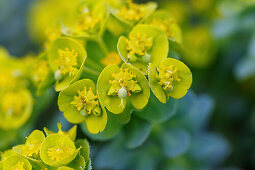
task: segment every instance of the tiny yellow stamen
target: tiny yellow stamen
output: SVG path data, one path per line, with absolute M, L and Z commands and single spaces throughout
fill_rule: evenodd
M 152 39 L 147 37 L 146 35 L 139 32 L 134 35 L 130 35 L 129 38 L 129 40 L 127 40 L 128 45 L 127 46 L 127 50 L 129 54 L 128 55 L 128 59 L 131 63 L 132 62 L 137 60 L 137 57 L 141 56 L 148 55 L 147 51 L 149 51 L 152 46 Z
M 69 156 L 73 154 L 74 150 L 74 149 L 68 146 L 63 143 L 61 143 L 51 148 L 49 148 L 47 153 L 51 160 L 59 161 L 64 159 Z
M 24 110 L 25 102 L 23 99 L 23 95 L 19 92 L 6 92 L 2 97 L 3 100 L 2 100 L 1 104 L 3 111 L 6 115 L 6 116 L 10 116 L 14 115 L 18 116 L 21 115 L 23 110 Z
M 58 65 L 58 69 L 59 69 L 61 74 L 65 75 L 67 73 L 71 73 L 75 70 L 75 66 L 77 66 L 77 58 L 78 54 L 74 49 L 70 50 L 67 48 L 63 49 L 65 50 L 59 49 L 59 56 L 57 60 L 55 61 Z
M 41 145 L 41 143 L 34 143 L 32 144 L 24 145 L 22 148 L 22 155 L 31 157 L 32 156 L 38 155 Z
M 181 79 L 178 76 L 178 69 L 172 65 L 167 66 L 161 65 L 157 68 L 158 74 L 155 76 L 157 77 L 159 81 L 158 84 L 160 84 L 163 88 L 165 90 L 171 90 L 173 87 L 173 83 L 174 81 L 178 81 L 178 83 Z
M 97 95 L 94 95 L 94 94 L 91 88 L 90 87 L 87 91 L 87 89 L 88 88 L 84 87 L 84 90 L 80 91 L 81 90 L 76 91 L 78 92 L 78 96 L 74 96 L 74 100 L 70 103 L 73 105 L 77 108 L 77 110 L 81 111 L 84 107 L 85 108 L 88 114 L 92 114 L 91 113 L 94 108 L 99 105 L 99 103 Z
M 82 12 L 82 13 L 79 18 L 79 20 L 77 24 L 78 29 L 81 29 L 83 31 L 89 31 L 95 28 L 98 23 L 99 23 L 100 19 L 91 13 L 91 11 L 86 7 Z
M 14 166 L 9 169 L 11 170 L 25 170 L 24 166 L 24 162 L 19 162 Z
M 43 61 L 39 61 L 34 67 L 34 75 L 33 80 L 34 78 L 35 83 L 39 83 L 44 81 L 46 78 L 48 74 L 49 70 L 49 65 L 47 61 L 41 60 Z
M 110 52 L 112 53 L 107 54 L 107 56 L 101 60 L 101 63 L 106 66 L 111 64 L 115 64 L 119 65 L 121 63 L 121 59 L 118 53 L 114 52 Z
M 143 18 L 145 16 L 146 12 L 146 11 L 143 5 L 136 4 L 131 1 L 133 0 L 128 0 L 127 6 L 123 6 L 119 12 L 118 10 L 117 16 L 118 16 L 123 19 L 131 22 L 137 22 Z
M 136 75 L 130 71 L 128 70 L 130 69 L 124 69 L 124 70 L 121 68 L 119 73 L 115 74 L 115 73 L 112 74 L 112 78 L 113 76 L 114 80 L 109 80 L 109 83 L 112 85 L 109 90 L 108 95 L 117 95 L 119 91 L 119 90 L 124 88 L 127 92 L 128 96 L 131 96 L 131 92 L 135 93 L 139 93 L 142 89 L 141 88 L 137 82 L 136 79 Z

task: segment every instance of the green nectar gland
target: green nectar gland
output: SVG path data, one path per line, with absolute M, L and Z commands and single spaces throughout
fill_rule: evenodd
M 91 88 L 87 89 L 87 87 L 84 87 L 84 90 L 80 91 L 80 90 L 77 91 L 78 95 L 79 96 L 74 96 L 74 100 L 70 103 L 75 106 L 78 111 L 80 111 L 81 115 L 84 116 L 90 115 L 92 113 L 97 116 L 100 116 L 101 114 L 101 109 L 99 105 L 98 95 L 94 95 L 94 94 Z
M 167 66 L 161 65 L 157 68 L 158 74 L 156 76 L 159 82 L 157 83 L 162 86 L 162 88 L 166 91 L 172 91 L 174 87 L 173 88 L 173 83 L 174 81 L 178 81 L 178 82 L 182 80 L 178 77 L 178 69 L 172 65 Z

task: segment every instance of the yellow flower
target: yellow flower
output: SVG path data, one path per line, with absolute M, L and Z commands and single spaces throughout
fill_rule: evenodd
M 115 73 L 112 74 L 112 78 L 113 76 L 114 80 L 109 80 L 109 82 L 111 85 L 111 86 L 108 92 L 108 95 L 115 95 L 124 96 L 122 94 L 123 94 L 127 93 L 128 96 L 131 96 L 131 92 L 135 93 L 139 93 L 142 89 L 141 88 L 138 84 L 136 80 L 136 75 L 133 73 L 128 69 L 127 68 L 123 70 L 122 68 L 121 68 L 119 73 L 115 74 Z M 121 94 L 119 93 L 123 93 Z
M 34 67 L 34 72 L 33 81 L 34 79 L 35 83 L 39 83 L 44 81 L 46 78 L 48 74 L 49 70 L 49 65 L 47 61 L 43 60 L 39 61 Z
M 66 158 L 74 153 L 74 149 L 68 146 L 63 143 L 61 143 L 53 147 L 49 148 L 47 153 L 51 160 L 58 161 L 62 160 Z
M 7 92 L 3 94 L 2 99 L 1 106 L 5 115 L 8 116 L 17 115 L 17 116 L 22 114 L 25 104 L 26 104 L 24 100 L 21 99 L 23 99 L 23 95 L 21 93 L 17 92 Z
M 146 36 L 146 35 L 139 32 L 137 33 L 129 36 L 129 40 L 127 40 L 127 50 L 129 54 L 128 53 L 128 58 L 130 62 L 133 62 L 137 60 L 137 56 L 136 55 L 142 56 L 146 55 L 147 51 L 152 47 L 152 38 Z
M 91 111 L 96 108 L 96 107 L 100 105 L 99 104 L 98 97 L 95 95 L 94 94 L 91 88 L 90 87 L 87 91 L 87 87 L 84 87 L 84 90 L 80 91 L 81 90 L 76 91 L 78 92 L 78 96 L 74 96 L 74 100 L 70 103 L 73 105 L 80 111 L 81 110 L 84 108 L 85 108 L 88 114 L 91 114 Z
M 101 63 L 106 66 L 111 64 L 115 64 L 119 65 L 121 63 L 121 59 L 119 54 L 115 52 L 110 52 L 112 53 L 107 54 L 107 56 L 101 60 Z
M 156 76 L 158 79 L 159 80 L 158 84 L 160 84 L 163 88 L 165 90 L 172 90 L 173 88 L 173 82 L 176 81 L 181 81 L 181 80 L 178 76 L 178 69 L 172 65 L 167 66 L 161 65 L 157 68 L 158 74 Z
M 83 31 L 89 31 L 95 28 L 95 26 L 99 23 L 100 19 L 101 18 L 97 17 L 94 15 L 92 13 L 87 7 L 85 7 L 82 12 L 82 13 L 79 17 L 79 19 L 77 25 L 78 29 L 81 29 Z
M 53 29 L 47 28 L 45 32 L 46 38 L 46 40 L 44 44 L 44 45 L 47 49 L 50 45 L 51 44 L 59 37 L 61 36 L 61 30 L 57 28 L 55 29 Z
M 58 65 L 58 68 L 61 74 L 65 75 L 67 73 L 71 73 L 75 70 L 75 66 L 77 66 L 77 58 L 78 54 L 74 49 L 70 50 L 68 49 L 70 48 L 65 48 L 64 50 L 60 49 L 59 49 L 58 53 L 59 51 L 59 56 L 57 60 L 55 61 Z
M 128 6 L 123 6 L 119 12 L 117 13 L 117 17 L 118 16 L 123 19 L 131 22 L 133 21 L 137 22 L 142 19 L 145 15 L 146 13 L 145 8 L 141 5 L 133 3 L 132 0 L 128 0 Z

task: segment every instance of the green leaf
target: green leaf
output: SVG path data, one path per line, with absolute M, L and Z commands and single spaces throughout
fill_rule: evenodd
M 170 158 L 176 157 L 183 154 L 187 151 L 190 144 L 190 135 L 185 131 L 181 129 L 170 129 L 166 130 L 159 135 L 160 139 L 159 140 L 162 146 L 162 149 L 166 156 Z
M 139 118 L 133 115 L 132 120 L 129 124 L 126 125 L 124 130 L 126 138 L 126 145 L 129 149 L 133 149 L 138 147 L 142 145 L 148 137 L 150 133 L 151 129 L 151 123 L 150 123 L 147 121 Z
M 156 97 L 153 95 L 151 95 L 148 105 L 141 111 L 135 111 L 134 114 L 139 117 L 144 119 L 150 122 L 153 122 L 158 123 L 163 122 L 167 120 L 176 114 L 177 109 L 179 105 L 179 101 L 175 99 L 169 99 L 166 104 L 164 104 L 158 101 Z

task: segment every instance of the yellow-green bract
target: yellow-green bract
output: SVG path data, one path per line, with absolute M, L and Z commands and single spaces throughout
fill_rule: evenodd
M 40 150 L 40 157 L 45 164 L 56 167 L 65 165 L 69 164 L 72 160 L 74 160 L 78 153 L 80 149 L 76 149 L 74 142 L 67 136 L 66 135 L 56 134 L 52 134 L 48 136 L 47 136 L 43 142 L 41 147 Z
M 153 63 L 154 65 L 158 66 L 161 60 L 167 57 L 169 48 L 169 45 L 168 40 L 166 34 L 159 29 L 153 26 L 141 24 L 140 24 L 133 28 L 133 29 L 130 33 L 128 38 L 121 36 L 119 39 L 117 46 L 120 55 L 122 59 L 125 63 L 129 63 L 141 71 L 145 74 L 148 74 L 148 65 L 149 63 Z
M 73 39 L 64 37 L 63 37 L 56 39 L 50 47 L 49 51 L 48 52 L 48 58 L 50 67 L 53 71 L 55 75 L 56 83 L 55 87 L 56 91 L 60 91 L 67 87 L 73 82 L 78 79 L 83 69 L 83 66 L 85 62 L 85 60 L 87 56 L 86 52 L 82 45 L 77 41 Z
M 31 165 L 27 159 L 19 155 L 13 155 L 8 157 L 4 160 L 3 165 L 3 170 L 15 169 L 28 170 L 32 170 L 32 166 Z
M 104 69 L 101 73 L 98 79 L 97 84 L 98 97 L 110 112 L 117 114 L 121 113 L 125 110 L 127 100 L 130 100 L 131 103 L 135 109 L 142 109 L 147 105 L 150 95 L 150 91 L 147 79 L 146 78 L 139 70 L 128 64 L 124 63 L 123 63 L 120 69 L 117 65 L 110 65 L 104 68 Z M 125 83 L 127 87 L 120 87 L 120 89 L 113 89 L 112 91 L 112 86 L 111 82 L 116 79 L 117 82 L 121 79 L 125 81 L 119 81 L 121 83 Z M 119 93 L 120 91 L 122 96 L 124 90 L 124 93 L 126 89 L 126 92 L 131 94 L 127 94 L 122 97 L 121 97 Z M 120 73 L 125 72 L 127 73 L 123 73 L 123 77 L 116 77 L 116 75 L 118 76 L 122 76 L 116 74 Z M 127 74 L 131 74 L 134 79 L 128 79 L 130 75 Z M 133 87 L 129 87 L 130 83 L 132 83 Z M 113 90 L 118 90 L 117 93 L 113 93 L 116 92 Z M 129 88 L 131 89 L 129 93 Z
M 42 143 L 45 138 L 45 137 L 42 131 L 36 130 L 34 130 L 27 138 L 26 143 L 21 145 L 14 146 L 13 149 L 14 151 L 23 156 L 34 161 L 40 161 L 39 152 L 40 148 Z
M 96 90 L 95 85 L 92 80 L 87 79 L 83 79 L 76 82 L 71 85 L 67 88 L 60 92 L 58 100 L 59 109 L 64 112 L 64 115 L 67 120 L 72 123 L 80 123 L 85 122 L 86 125 L 90 133 L 96 134 L 97 133 L 103 131 L 106 125 L 107 121 L 107 114 L 99 99 L 98 100 L 97 104 L 92 108 L 90 104 L 88 102 L 93 102 L 95 101 L 83 101 L 83 97 L 81 100 L 85 103 L 80 110 L 73 104 L 72 103 L 74 100 L 75 96 L 78 97 L 79 93 L 83 93 L 86 88 L 87 91 L 91 89 L 87 95 L 92 95 L 92 92 L 95 98 L 96 94 Z M 89 104 L 87 105 L 86 106 L 85 102 Z M 89 96 L 83 96 L 86 97 L 91 97 Z M 89 100 L 89 98 L 86 99 Z M 87 108 L 90 107 L 90 111 L 89 108 Z
M 174 19 L 170 17 L 169 13 L 167 11 L 163 10 L 158 10 L 156 11 L 144 21 L 144 23 L 158 28 L 164 32 L 170 40 L 176 42 L 180 44 L 182 43 L 182 33 L 180 28 Z
M 151 89 L 154 94 L 162 103 L 166 103 L 166 101 L 169 96 L 178 99 L 184 96 L 187 92 L 191 85 L 192 81 L 192 76 L 191 72 L 187 66 L 185 64 L 178 60 L 172 58 L 168 58 L 163 60 L 162 60 L 159 67 L 157 67 L 152 64 L 149 65 L 149 72 L 148 76 L 149 78 L 149 82 Z

